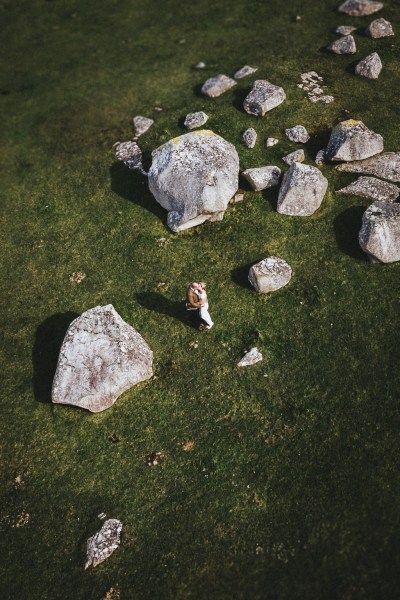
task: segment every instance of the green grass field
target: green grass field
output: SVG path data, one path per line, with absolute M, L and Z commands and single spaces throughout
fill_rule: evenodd
M 2 383 L 1 388 L 0 595 L 3 600 L 101 600 L 109 588 L 118 585 L 122 600 L 392 599 L 400 597 L 399 330 L 400 264 L 370 264 L 358 247 L 357 235 L 368 200 L 333 193 L 357 177 L 322 166 L 330 186 L 321 208 L 310 218 L 287 217 L 276 213 L 276 191 L 253 193 L 241 182 L 245 202 L 229 207 L 221 223 L 208 223 L 177 235 L 166 228 L 166 213 L 152 198 L 145 179 L 115 162 L 112 143 L 132 138 L 131 118 L 139 113 L 156 119 L 154 126 L 139 140 L 149 167 L 151 150 L 184 130 L 182 119 L 192 110 L 204 110 L 210 117 L 206 126 L 236 145 L 243 168 L 273 164 L 286 168 L 280 157 L 300 146 L 286 140 L 283 130 L 301 122 L 313 136 L 305 148 L 308 165 L 325 145 L 333 124 L 352 116 L 384 136 L 386 151 L 399 151 L 400 3 L 390 0 L 379 14 L 356 19 L 335 12 L 339 0 L 262 0 L 183 3 L 172 0 L 69 0 L 3 0 L 0 5 L 2 28 L 0 102 L 2 117 L 1 139 Z M 60 346 L 70 320 L 93 306 L 109 303 L 144 336 L 154 351 L 156 378 L 125 393 L 111 409 L 99 414 L 50 403 L 50 391 Z M 288 101 L 259 120 L 239 108 L 254 78 L 243 79 L 233 90 L 214 100 L 200 96 L 199 89 L 205 78 L 222 72 L 231 75 L 244 64 L 259 66 L 256 76 L 284 87 Z M 293 267 L 292 283 L 268 297 L 257 295 L 247 283 L 248 267 L 269 254 L 281 256 Z M 101 527 L 99 512 L 124 521 L 122 546 L 100 566 L 84 571 L 86 540 Z M 184 308 L 185 286 L 194 278 L 207 281 L 214 329 L 201 335 L 189 326 Z M 327 92 L 337 98 L 332 104 L 312 104 L 297 86 L 302 72 L 314 69 L 323 76 Z M 338 56 L 324 52 L 339 24 L 356 24 L 357 55 Z M 355 77 L 353 64 L 376 49 L 385 65 L 377 82 Z M 379 15 L 393 22 L 396 37 L 370 41 L 361 30 Z M 237 360 L 254 344 L 262 350 L 265 361 L 250 369 L 236 369 Z M 255 150 L 247 150 L 240 136 L 251 125 L 259 132 Z M 155 450 L 167 455 L 163 466 L 148 468 L 145 458 Z M 84 271 L 88 277 L 77 285 L 68 280 L 73 271 Z M 279 137 L 279 145 L 266 150 L 264 138 Z M 192 69 L 199 60 L 208 64 L 203 72 Z

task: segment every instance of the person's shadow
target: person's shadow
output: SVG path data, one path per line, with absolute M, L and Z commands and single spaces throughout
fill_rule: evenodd
M 142 292 L 135 294 L 136 299 L 140 305 L 148 309 L 168 316 L 174 318 L 188 326 L 191 326 L 191 314 L 186 309 L 184 301 L 174 301 L 170 300 L 158 292 L 153 292 Z

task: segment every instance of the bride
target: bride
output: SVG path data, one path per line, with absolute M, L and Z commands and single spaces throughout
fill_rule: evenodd
M 196 292 L 201 302 L 200 313 L 200 318 L 206 323 L 207 329 L 211 329 L 214 324 L 209 313 L 209 307 L 207 295 L 206 290 L 205 292 L 206 285 L 204 282 L 200 282 L 198 288 Z

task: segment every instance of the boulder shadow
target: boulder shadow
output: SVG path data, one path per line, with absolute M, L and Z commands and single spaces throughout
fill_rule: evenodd
M 262 194 L 264 198 L 268 201 L 274 211 L 277 211 L 277 206 L 280 188 L 281 188 L 282 180 L 283 176 L 281 176 L 280 181 L 278 186 L 274 186 L 273 188 L 268 188 L 262 191 Z
M 77 318 L 79 314 L 71 312 L 56 314 L 48 318 L 36 329 L 35 340 L 32 352 L 33 374 L 33 388 L 36 401 L 43 403 L 51 403 L 51 390 L 60 351 L 67 330 L 72 321 Z
M 238 110 L 243 113 L 248 114 L 244 109 L 243 104 L 244 100 L 246 97 L 250 92 L 252 88 L 248 87 L 244 88 L 235 88 L 233 92 L 233 106 Z M 254 116 L 255 119 L 258 118 Z
M 355 60 L 348 64 L 345 68 L 345 70 L 346 72 L 351 74 L 352 75 L 358 75 L 355 73 L 355 69 L 357 65 L 362 59 L 359 58 L 358 60 Z M 361 77 L 360 79 L 362 79 Z
M 361 228 L 363 214 L 366 210 L 364 206 L 353 206 L 340 213 L 334 220 L 334 230 L 337 243 L 342 252 L 353 258 L 363 261 L 368 261 L 368 256 L 361 248 L 358 241 L 358 234 Z
M 184 300 L 180 301 L 174 301 L 170 300 L 158 292 L 141 292 L 134 295 L 139 304 L 145 308 L 159 313 L 164 314 L 181 322 L 188 326 L 194 325 L 191 322 L 191 312 L 186 310 Z
M 263 256 L 255 259 L 249 263 L 243 265 L 232 270 L 231 273 L 231 280 L 236 284 L 244 288 L 249 289 L 253 289 L 248 279 L 249 269 L 255 264 L 261 261 L 268 255 L 268 251 L 265 252 L 267 253 Z

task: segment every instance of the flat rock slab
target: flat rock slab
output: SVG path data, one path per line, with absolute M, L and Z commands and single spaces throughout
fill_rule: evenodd
M 187 129 L 191 130 L 196 128 L 201 127 L 207 122 L 209 117 L 202 111 L 198 111 L 200 112 L 195 112 L 187 114 L 185 120 L 184 124 Z
M 246 146 L 251 149 L 255 146 L 257 138 L 257 134 L 254 128 L 248 128 L 243 134 L 243 139 Z
M 283 287 L 289 283 L 292 275 L 292 270 L 289 264 L 281 258 L 273 256 L 269 256 L 250 268 L 248 276 L 249 281 L 254 289 L 258 292 L 266 294 L 273 292 Z
M 374 177 L 361 176 L 349 185 L 337 191 L 339 193 L 354 195 L 364 197 L 373 200 L 393 202 L 398 198 L 400 192 L 400 188 L 393 184 L 381 180 Z
M 326 156 L 328 160 L 335 161 L 350 161 L 361 160 L 382 152 L 384 143 L 382 136 L 372 131 L 361 121 L 350 119 L 340 123 L 333 128 L 326 151 Z
M 241 79 L 253 74 L 259 69 L 248 65 L 245 65 L 234 74 L 234 78 L 237 79 Z
M 382 69 L 382 63 L 378 53 L 374 52 L 358 63 L 355 68 L 355 73 L 358 75 L 363 76 L 370 79 L 378 79 Z
M 262 361 L 263 357 L 261 352 L 255 347 L 254 347 L 249 351 L 247 352 L 237 364 L 238 367 L 242 367 L 251 366 L 261 361 Z
M 202 93 L 209 97 L 218 97 L 230 89 L 238 83 L 235 80 L 223 74 L 219 74 L 206 80 L 201 89 Z
M 371 257 L 376 261 L 388 263 L 396 262 L 400 260 L 400 204 L 394 203 L 376 201 L 366 210 L 363 216 L 362 225 L 359 235 L 359 242 L 362 249 Z
M 155 120 L 142 116 L 135 116 L 133 119 L 133 123 L 135 130 L 135 136 L 136 138 L 142 135 L 153 125 L 154 121 Z
M 68 404 L 81 407 L 93 412 L 99 412 L 111 407 L 121 394 L 135 385 L 152 377 L 153 353 L 141 335 L 121 318 L 112 305 L 94 307 L 85 312 L 71 323 L 68 329 L 61 348 L 52 389 L 52 403 Z
M 296 162 L 300 163 L 304 161 L 305 159 L 305 155 L 304 150 L 300 149 L 299 149 L 283 157 L 282 159 L 286 164 L 291 165 Z
M 320 207 L 328 186 L 328 181 L 316 167 L 302 164 L 296 162 L 292 164 L 288 171 L 285 173 L 280 190 L 277 205 L 277 211 L 282 214 L 297 216 L 310 216 Z
M 238 190 L 239 158 L 236 150 L 233 145 L 209 130 L 199 130 L 174 138 L 152 152 L 152 163 L 149 173 L 149 188 L 158 203 L 168 211 L 167 223 L 172 231 L 177 232 L 187 229 L 209 220 L 221 220 L 230 200 Z
M 347 0 L 338 7 L 338 11 L 347 14 L 351 16 L 366 16 L 375 13 L 383 8 L 383 3 L 370 0 Z
M 305 143 L 309 141 L 310 137 L 305 127 L 301 125 L 298 125 L 291 128 L 285 129 L 285 134 L 290 141 L 300 143 Z
M 392 27 L 391 23 L 383 18 L 379 18 L 371 22 L 365 30 L 365 34 L 373 39 L 377 39 L 392 36 L 394 35 L 393 27 Z
M 91 566 L 95 567 L 109 557 L 120 545 L 120 536 L 123 526 L 122 522 L 116 519 L 109 519 L 104 522 L 100 531 L 88 539 L 87 544 L 87 556 L 85 565 L 85 569 Z
M 354 54 L 357 50 L 354 38 L 352 35 L 348 35 L 342 37 L 326 47 L 328 50 L 336 54 Z
M 286 95 L 282 87 L 274 85 L 266 80 L 256 80 L 253 85 L 253 88 L 244 101 L 243 105 L 246 112 L 256 116 L 264 116 L 269 111 L 283 103 L 286 98 Z
M 259 191 L 279 185 L 279 180 L 281 175 L 281 171 L 278 167 L 274 166 L 263 166 L 265 167 L 251 168 L 246 170 L 242 172 L 243 177 L 249 182 L 254 191 Z
M 387 152 L 366 160 L 344 163 L 336 167 L 337 170 L 355 173 L 362 173 L 374 176 L 394 182 L 400 182 L 400 152 Z

